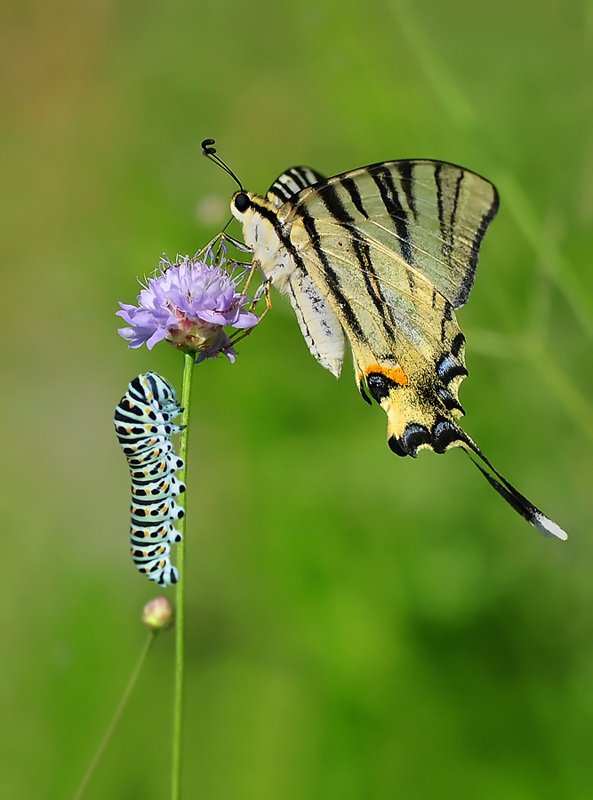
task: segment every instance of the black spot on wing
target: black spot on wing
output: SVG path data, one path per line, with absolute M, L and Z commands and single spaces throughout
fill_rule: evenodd
M 436 370 L 439 377 L 444 384 L 449 384 L 453 378 L 461 375 L 465 377 L 469 374 L 466 367 L 459 363 L 455 357 L 453 357 L 451 353 L 444 353 L 437 363 Z
M 450 304 L 448 300 L 445 300 L 443 314 L 441 318 L 441 341 L 444 342 L 446 338 L 446 323 L 452 321 L 453 317 L 452 308 L 451 302 Z
M 404 457 L 409 455 L 403 448 L 400 442 L 396 436 L 392 435 L 388 440 L 388 446 L 397 456 Z
M 439 416 L 434 426 L 432 432 L 432 446 L 435 452 L 439 454 L 444 453 L 449 446 L 455 442 L 467 443 L 468 439 L 464 432 L 457 426 L 449 420 Z
M 459 356 L 461 349 L 465 343 L 465 336 L 460 331 L 455 337 L 451 345 L 451 354 L 456 358 Z
M 453 395 L 449 390 L 443 387 L 437 387 L 436 391 L 440 399 L 447 410 L 457 410 L 464 414 L 466 414 L 461 404 Z
M 403 450 L 415 458 L 419 447 L 423 444 L 427 444 L 432 445 L 432 439 L 430 431 L 424 425 L 417 423 L 411 423 L 405 429 L 400 441 Z
M 416 458 L 419 447 L 423 445 L 429 445 L 436 453 L 441 454 L 445 452 L 449 446 L 456 442 L 462 445 L 469 445 L 473 449 L 471 441 L 461 429 L 451 421 L 442 416 L 438 416 L 431 431 L 423 424 L 413 422 L 407 425 L 401 437 L 391 436 L 387 442 L 392 451 L 401 456 L 408 455 Z
M 390 392 L 394 389 L 400 388 L 402 387 L 393 380 L 382 373 L 372 372 L 366 374 L 366 380 L 369 391 L 372 396 L 379 404 L 389 396 Z
M 364 389 L 364 382 L 362 376 L 361 376 L 359 380 L 359 390 L 362 397 L 369 405 L 373 405 L 371 400 L 366 393 Z

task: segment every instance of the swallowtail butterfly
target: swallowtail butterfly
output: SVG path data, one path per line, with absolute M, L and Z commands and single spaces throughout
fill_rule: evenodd
M 266 282 L 288 296 L 313 357 L 338 378 L 341 372 L 347 339 L 353 355 L 356 383 L 363 398 L 371 404 L 373 398 L 388 415 L 388 445 L 396 455 L 415 457 L 423 447 L 440 454 L 457 445 L 480 460 L 475 463 L 492 486 L 513 508 L 544 535 L 566 539 L 566 533 L 522 495 L 495 468 L 457 422 L 464 412 L 458 397 L 459 386 L 468 373 L 464 362 L 465 340 L 454 313 L 467 302 L 475 277 L 479 251 L 486 230 L 498 210 L 499 198 L 494 185 L 477 174 L 446 162 L 422 159 L 381 162 L 326 179 L 308 166 L 290 168 L 275 180 L 264 198 L 244 190 L 230 169 L 215 155 L 212 139 L 202 143 L 204 154 L 225 168 L 241 186 L 231 199 L 231 212 L 242 225 L 245 244 Z
M 173 474 L 183 468 L 185 462 L 174 453 L 170 435 L 182 431 L 182 427 L 170 422 L 181 413 L 174 389 L 169 382 L 154 372 L 138 375 L 129 385 L 128 390 L 116 408 L 114 422 L 117 437 L 129 464 L 132 482 L 131 527 L 131 553 L 138 570 L 161 586 L 175 584 L 179 577 L 178 569 L 170 564 L 170 544 L 180 542 L 182 537 L 172 523 L 184 516 L 184 510 L 172 499 L 185 491 L 185 486 Z

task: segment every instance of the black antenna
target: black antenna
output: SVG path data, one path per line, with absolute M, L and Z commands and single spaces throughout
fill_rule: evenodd
M 238 185 L 241 191 L 244 191 L 243 186 L 235 174 L 221 158 L 216 153 L 216 149 L 212 146 L 215 144 L 215 140 L 211 138 L 203 140 L 201 144 L 203 155 L 212 161 L 233 178 Z

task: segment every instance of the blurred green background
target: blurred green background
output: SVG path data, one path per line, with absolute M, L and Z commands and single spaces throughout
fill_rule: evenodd
M 129 479 L 125 462 L 112 431 L 113 410 L 132 376 L 154 368 L 180 388 L 182 358 L 167 345 L 130 352 L 116 333 L 116 301 L 134 302 L 137 276 L 151 273 L 161 254 L 193 253 L 226 223 L 233 182 L 200 155 L 199 141 L 210 136 L 248 189 L 262 193 L 285 167 L 305 163 L 328 175 L 384 159 L 427 156 L 459 163 L 494 179 L 501 191 L 501 210 L 486 239 L 471 302 L 458 315 L 468 339 L 469 378 L 462 387 L 466 429 L 503 473 L 570 533 L 567 543 L 542 538 L 506 506 L 459 451 L 399 460 L 385 446 L 385 414 L 361 401 L 347 365 L 339 384 L 311 358 L 288 304 L 279 297 L 264 324 L 243 343 L 234 367 L 221 358 L 197 369 L 189 477 L 187 722 L 184 797 L 211 800 L 499 799 L 590 798 L 593 791 L 592 405 L 593 273 L 593 6 L 591 0 L 476 3 L 468 0 L 352 3 L 312 0 L 295 3 L 87 0 L 13 0 L 2 7 L 2 139 L 3 381 L 0 794 L 4 798 L 71 798 L 112 713 L 147 635 L 139 620 L 142 604 L 160 592 L 138 574 L 128 554 Z M 169 786 L 173 635 L 158 638 L 121 724 L 87 793 L 88 800 L 167 798 Z

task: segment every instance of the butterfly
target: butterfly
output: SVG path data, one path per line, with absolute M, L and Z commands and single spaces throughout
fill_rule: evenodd
M 458 398 L 460 384 L 468 374 L 465 363 L 465 340 L 454 313 L 467 302 L 474 282 L 481 242 L 500 205 L 497 190 L 489 181 L 471 171 L 443 161 L 419 159 L 380 162 L 326 179 L 310 167 L 290 167 L 274 181 L 264 198 L 243 189 L 235 175 L 215 154 L 212 140 L 205 140 L 202 151 L 230 173 L 241 187 L 231 198 L 231 213 L 242 225 L 244 243 L 265 282 L 289 297 L 308 347 L 319 363 L 339 378 L 348 341 L 352 353 L 357 386 L 364 400 L 377 402 L 388 415 L 388 445 L 396 455 L 416 457 L 421 448 L 441 453 L 457 445 L 466 451 L 494 489 L 520 514 L 544 535 L 567 539 L 567 534 L 502 477 L 458 422 L 465 412 Z

